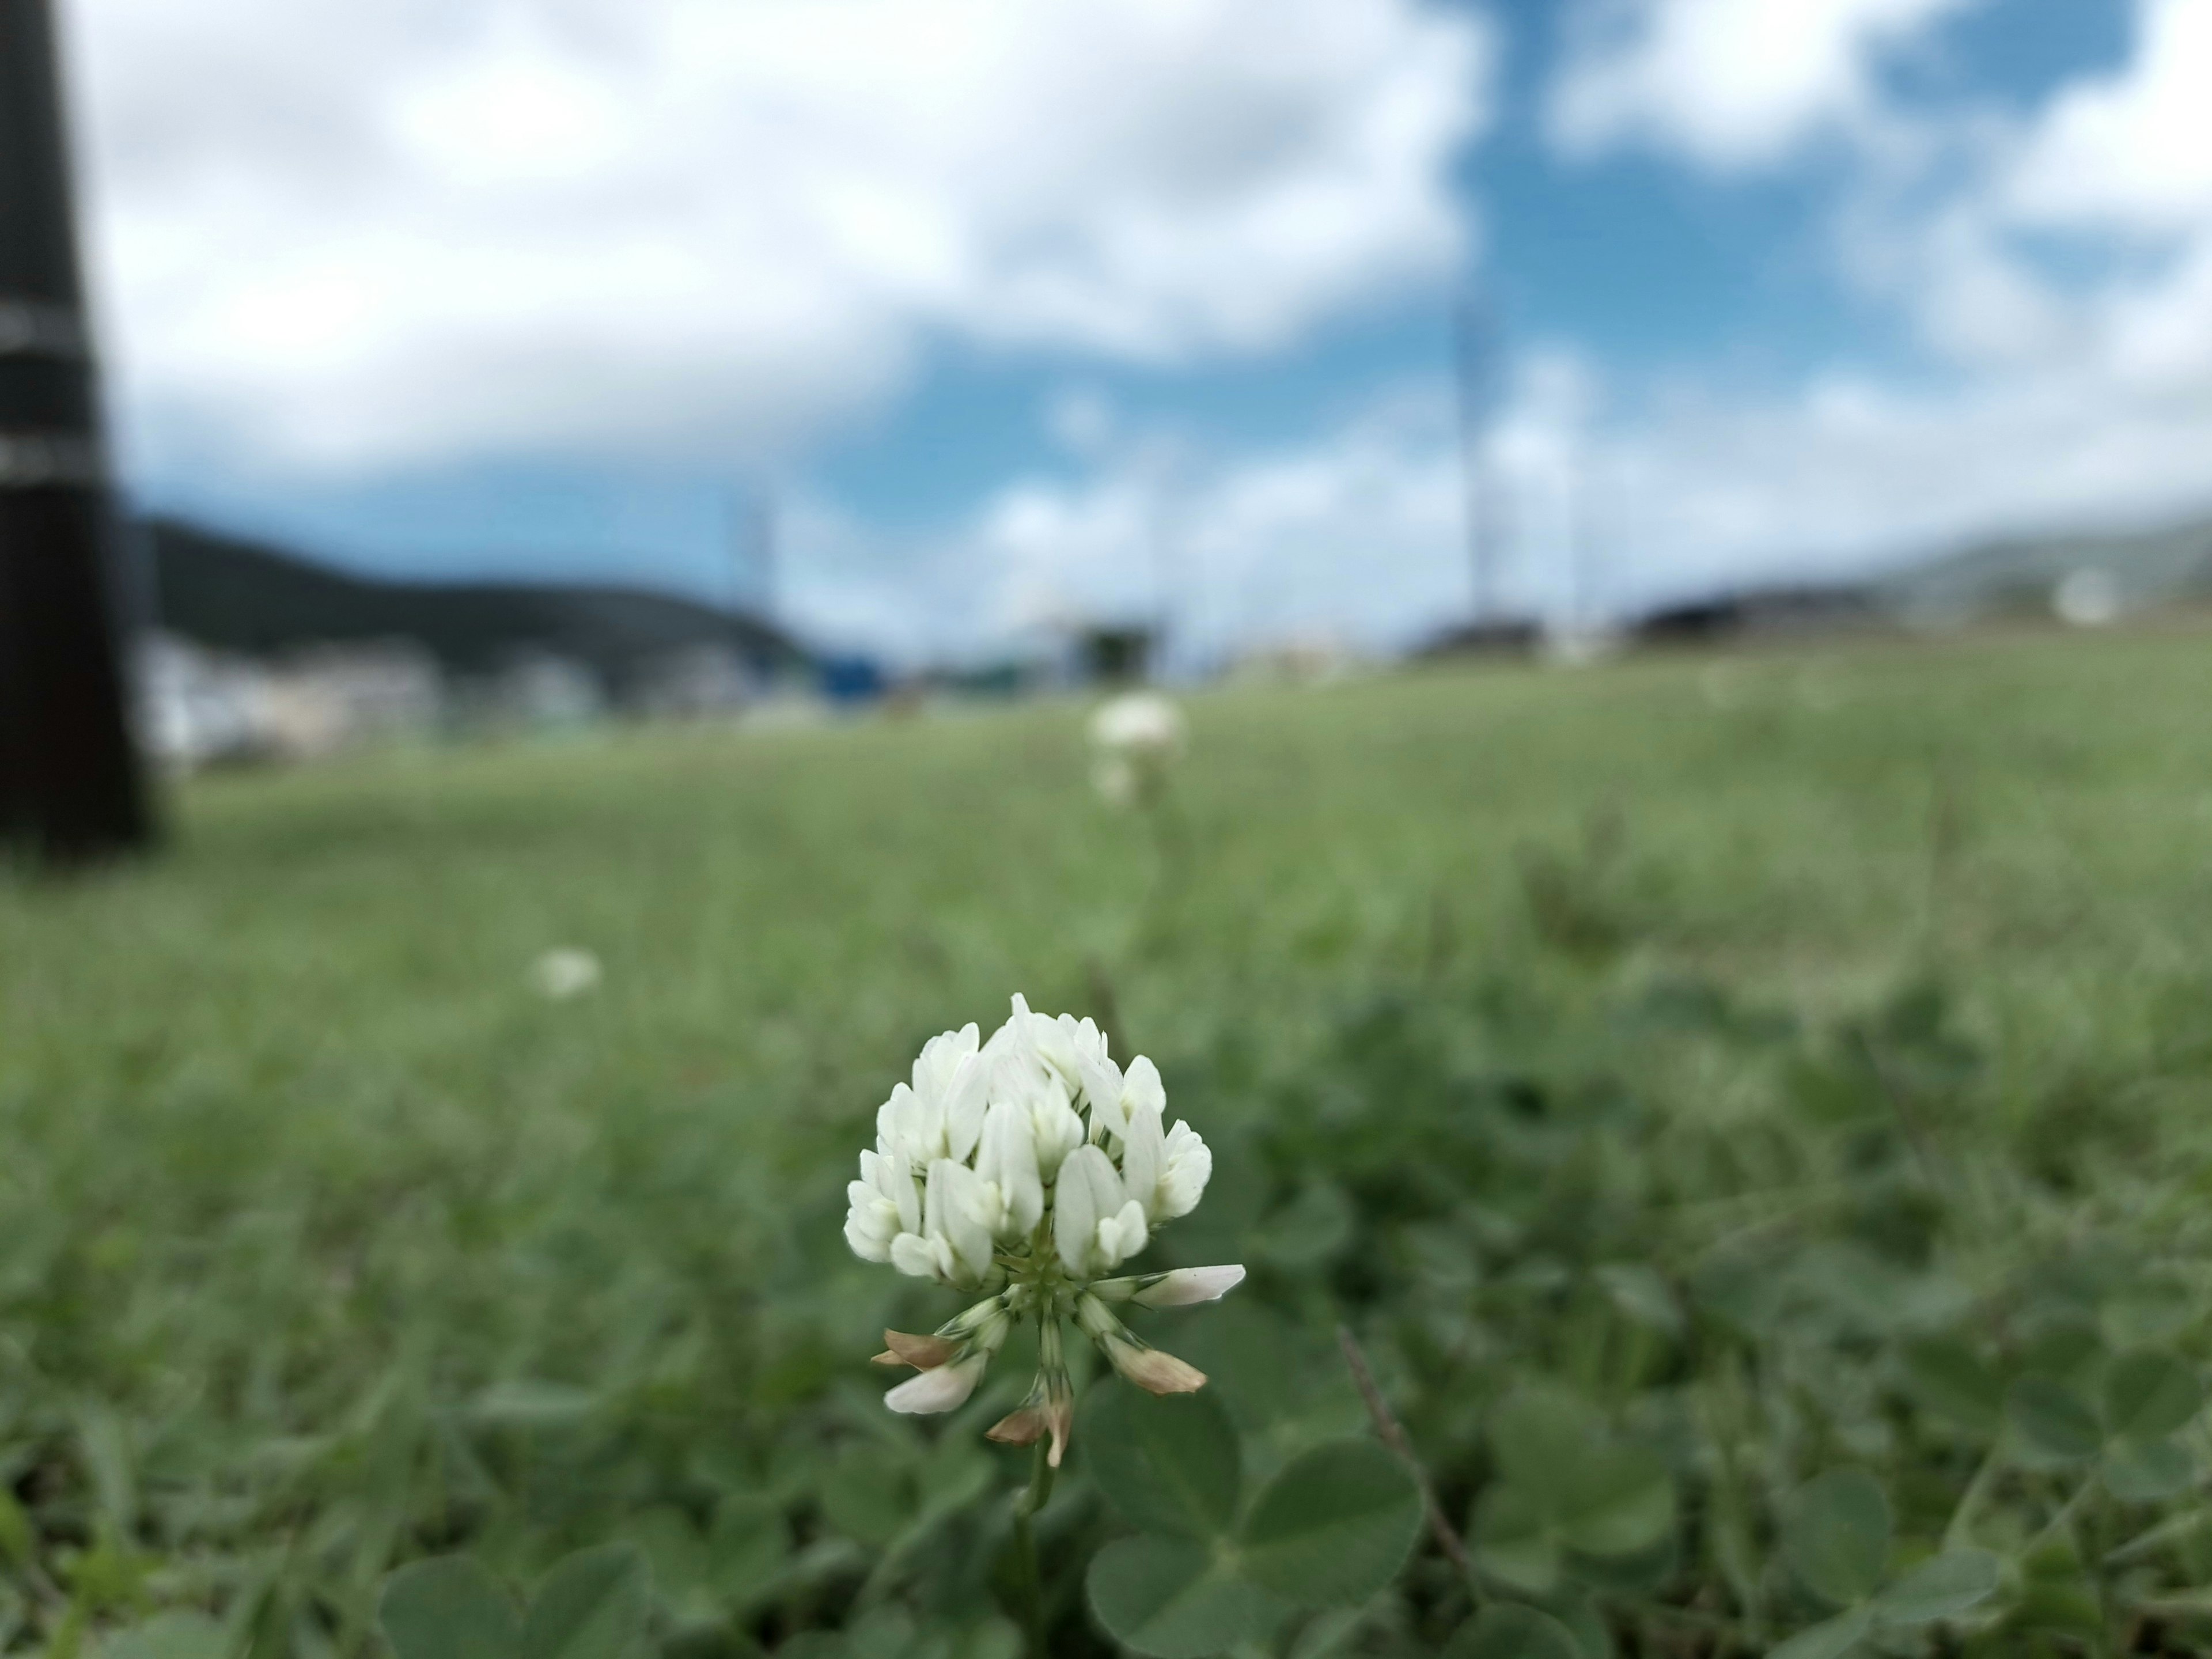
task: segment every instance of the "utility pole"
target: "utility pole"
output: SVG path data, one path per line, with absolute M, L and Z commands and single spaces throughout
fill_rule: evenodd
M 118 629 L 116 534 L 76 238 L 55 30 L 49 0 L 0 0 L 0 837 L 50 861 L 68 862 L 144 845 L 154 835 L 147 788 L 131 737 Z
M 1602 515 L 1601 479 L 1578 434 L 1571 437 L 1561 464 L 1562 529 L 1570 593 L 1570 625 L 1572 631 L 1592 640 L 1604 633 L 1604 597 L 1600 589 L 1605 573 L 1601 566 L 1601 540 L 1610 531 Z
M 1489 428 L 1495 416 L 1500 391 L 1498 328 L 1495 311 L 1480 290 L 1470 289 L 1457 300 L 1453 314 L 1455 373 L 1474 624 L 1478 628 L 1499 623 L 1498 544 L 1502 538 L 1494 480 L 1489 461 Z
M 779 528 L 775 501 L 765 485 L 753 492 L 749 505 L 750 549 L 755 601 L 761 622 L 774 624 L 779 603 L 778 533 Z

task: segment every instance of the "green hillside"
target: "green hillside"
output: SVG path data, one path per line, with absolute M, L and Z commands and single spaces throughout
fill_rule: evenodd
M 802 654 L 787 635 L 758 619 L 666 594 L 615 586 L 509 582 L 404 582 L 356 576 L 276 549 L 166 519 L 143 526 L 155 617 L 162 628 L 206 646 L 252 656 L 279 657 L 319 645 L 406 639 L 417 642 L 452 673 L 482 673 L 502 667 L 524 653 L 553 653 L 587 665 L 617 685 L 673 652 L 709 644 L 737 650 L 766 671 L 792 665 Z

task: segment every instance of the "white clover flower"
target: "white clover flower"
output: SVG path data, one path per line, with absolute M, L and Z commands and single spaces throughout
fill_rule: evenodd
M 1102 750 L 1127 754 L 1172 754 L 1182 748 L 1188 734 L 1183 714 L 1171 700 L 1155 691 L 1131 691 L 1114 697 L 1096 709 L 1088 726 L 1091 743 Z
M 604 977 L 600 959 L 590 951 L 573 946 L 549 950 L 533 960 L 529 976 L 532 988 L 547 1000 L 568 1000 L 596 988 Z
M 1016 1320 L 1034 1318 L 1039 1328 L 1040 1371 L 1024 1405 L 988 1431 L 1000 1443 L 1030 1445 L 1049 1437 L 1048 1464 L 1058 1467 L 1073 1419 L 1073 1395 L 1062 1351 L 1062 1322 L 1072 1317 L 1125 1377 L 1157 1393 L 1188 1392 L 1204 1385 L 1201 1373 L 1133 1336 L 1109 1310 L 1112 1303 L 1170 1308 L 1217 1299 L 1244 1278 L 1241 1265 L 1107 1278 L 1145 1249 L 1155 1225 L 1190 1212 L 1211 1176 L 1211 1151 L 1185 1121 L 1164 1130 L 1165 1092 L 1156 1067 L 1141 1055 L 1121 1071 L 1094 1022 L 1036 1013 L 1017 994 L 1008 1022 L 984 1042 L 973 1024 L 933 1040 L 878 1113 L 876 1147 L 860 1153 L 859 1178 L 848 1183 L 845 1237 L 858 1256 L 988 1297 L 927 1337 L 889 1331 L 881 1363 L 911 1365 L 919 1373 L 885 1396 L 893 1411 L 945 1412 L 965 1403 Z
M 1094 757 L 1092 781 L 1100 795 L 1116 806 L 1151 805 L 1164 789 L 1169 772 L 1185 748 L 1188 730 L 1182 711 L 1169 699 L 1155 692 L 1129 692 L 1108 701 L 1093 714 L 1087 732 Z

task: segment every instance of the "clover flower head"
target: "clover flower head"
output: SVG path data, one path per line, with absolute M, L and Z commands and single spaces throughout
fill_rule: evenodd
M 1073 1390 L 1064 1360 L 1062 1322 L 1072 1319 L 1125 1377 L 1156 1393 L 1190 1392 L 1204 1385 L 1203 1374 L 1131 1334 L 1111 1309 L 1121 1302 L 1166 1308 L 1216 1300 L 1244 1278 L 1241 1265 L 1112 1276 L 1146 1247 L 1154 1227 L 1191 1212 L 1211 1176 L 1212 1152 L 1185 1121 L 1165 1126 L 1166 1094 L 1156 1066 L 1139 1055 L 1124 1070 L 1111 1059 L 1108 1040 L 1091 1020 L 1037 1013 L 1016 994 L 1010 1019 L 985 1042 L 974 1024 L 933 1039 L 878 1112 L 876 1146 L 860 1153 L 859 1177 L 848 1183 L 845 1238 L 858 1256 L 983 1297 L 928 1336 L 888 1331 L 881 1364 L 910 1365 L 918 1374 L 889 1392 L 885 1403 L 899 1413 L 947 1412 L 966 1402 L 1015 1322 L 1034 1319 L 1039 1329 L 1040 1369 L 1027 1401 L 988 1432 L 1003 1443 L 1031 1444 L 1049 1437 L 1048 1462 L 1058 1467 L 1073 1420 Z
M 604 977 L 600 959 L 591 951 L 576 947 L 563 947 L 547 951 L 538 957 L 530 967 L 529 980 L 533 990 L 549 1001 L 566 1001 L 595 989 Z
M 1091 719 L 1087 732 L 1094 757 L 1092 781 L 1101 795 L 1115 806 L 1151 805 L 1164 789 L 1169 772 L 1187 744 L 1187 726 L 1182 712 L 1173 702 L 1155 691 L 1127 692 L 1102 704 Z

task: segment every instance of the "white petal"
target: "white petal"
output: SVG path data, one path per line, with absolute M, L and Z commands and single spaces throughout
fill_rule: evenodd
M 943 1095 L 947 1154 L 955 1159 L 964 1160 L 975 1151 L 982 1124 L 989 1088 L 996 1068 L 994 1061 L 972 1052 L 963 1058 L 947 1082 Z
M 864 1260 L 874 1262 L 884 1262 L 890 1260 L 888 1242 L 861 1209 L 856 1206 L 848 1214 L 844 1231 L 846 1239 L 855 1255 Z
M 921 1372 L 890 1390 L 884 1397 L 884 1404 L 894 1412 L 912 1414 L 936 1413 L 955 1409 L 969 1397 L 988 1365 L 989 1356 L 979 1353 L 967 1359 Z
M 1136 1200 L 1131 1199 L 1115 1214 L 1099 1223 L 1099 1247 L 1103 1267 L 1110 1268 L 1142 1250 L 1149 1235 L 1144 1206 Z
M 1154 1063 L 1146 1056 L 1140 1055 L 1133 1059 L 1123 1075 L 1120 1100 L 1124 1118 L 1135 1110 L 1144 1109 L 1164 1115 L 1166 1102 L 1164 1086 Z
M 997 1206 L 981 1177 L 968 1166 L 942 1158 L 930 1166 L 925 1210 L 925 1231 L 934 1244 L 941 1243 L 950 1257 L 940 1257 L 940 1270 L 950 1283 L 961 1283 L 978 1280 L 990 1269 L 992 1256 L 992 1232 Z
M 1126 1202 L 1120 1180 L 1104 1152 L 1086 1143 L 1068 1152 L 1060 1167 L 1055 1195 L 1055 1244 L 1062 1262 L 1070 1273 L 1081 1278 L 1093 1276 L 1100 1222 L 1114 1216 Z
M 1158 1217 L 1162 1179 L 1165 1172 L 1165 1152 L 1159 1118 L 1157 1113 L 1139 1109 L 1127 1123 L 1123 1142 L 1121 1168 L 1126 1191 L 1144 1206 L 1148 1217 Z
M 1168 1133 L 1164 1146 L 1165 1162 L 1158 1212 L 1162 1218 L 1172 1218 L 1189 1213 L 1200 1201 L 1212 1173 L 1212 1154 L 1201 1138 L 1183 1121 L 1178 1121 Z
M 910 1160 L 902 1152 L 893 1155 L 887 1162 L 884 1182 L 890 1189 L 890 1195 L 897 1211 L 902 1231 L 919 1233 L 922 1228 L 921 1198 Z
M 1006 1237 L 1024 1237 L 1035 1228 L 1042 1212 L 1043 1197 L 1031 1115 L 1024 1107 L 1002 1099 L 989 1106 L 981 1135 L 975 1167 L 979 1176 L 997 1186 L 1004 1200 L 1004 1227 Z
M 978 1028 L 972 1023 L 957 1031 L 946 1031 L 927 1042 L 915 1063 L 912 1074 L 914 1093 L 926 1098 L 942 1097 L 962 1062 L 977 1050 Z
M 1172 1270 L 1155 1285 L 1136 1294 L 1135 1300 L 1147 1306 L 1160 1308 L 1191 1305 L 1215 1301 L 1244 1280 L 1247 1270 L 1240 1264 Z
M 1085 1138 L 1083 1121 L 1071 1104 L 1066 1086 L 1056 1075 L 1045 1078 L 1042 1086 L 1031 1097 L 1030 1103 L 1040 1169 L 1057 1167 Z
M 895 1085 L 890 1097 L 878 1114 L 878 1146 L 890 1153 L 904 1153 L 915 1164 L 925 1164 L 931 1158 L 944 1155 L 944 1109 L 941 1097 L 923 1098 L 903 1083 Z
M 901 1273 L 920 1278 L 934 1278 L 939 1275 L 938 1259 L 927 1239 L 915 1232 L 901 1232 L 890 1243 L 890 1261 Z
M 1119 1098 L 1121 1087 L 1121 1073 L 1109 1057 L 1108 1040 L 1091 1019 L 1077 1020 L 1063 1013 L 1056 1023 L 1057 1032 L 1055 1054 L 1072 1085 L 1079 1087 L 1093 1110 L 1108 1109 Z

